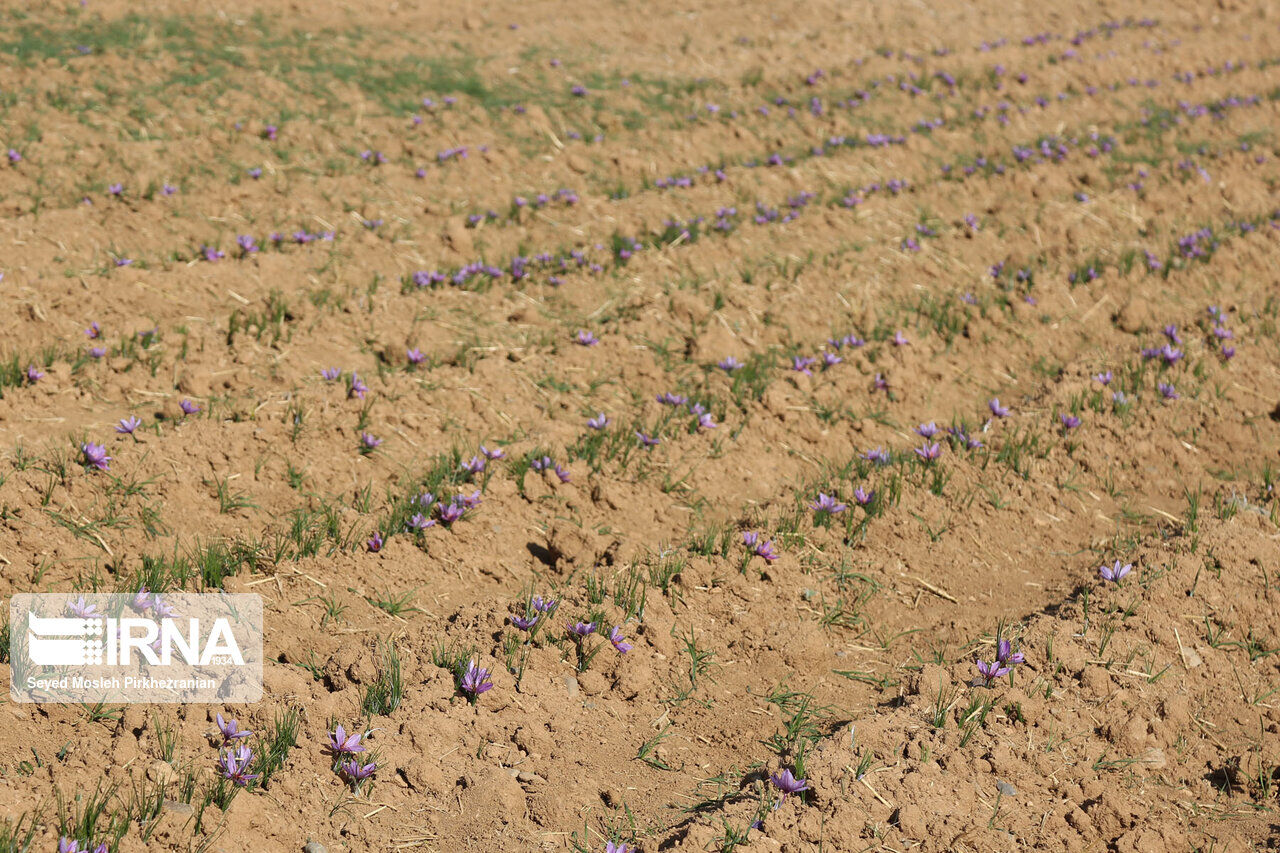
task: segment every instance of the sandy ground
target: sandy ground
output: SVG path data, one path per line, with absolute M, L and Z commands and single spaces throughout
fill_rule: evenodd
M 1280 21 L 1270 3 L 1164 4 L 603 3 L 269 3 L 229 6 L 89 1 L 87 5 L 12 4 L 0 14 L 0 246 L 0 592 L 253 591 L 265 600 L 265 698 L 254 706 L 4 705 L 0 731 L 0 850 L 56 850 L 59 837 L 116 850 L 557 850 L 724 851 L 1263 850 L 1278 837 L 1280 633 L 1275 477 L 1280 468 L 1280 312 L 1277 118 Z M 248 729 L 255 779 L 243 786 L 221 778 L 218 713 Z M 337 723 L 363 736 L 370 779 L 343 774 L 325 744 Z M 490 671 L 492 687 L 469 701 L 461 674 L 469 660 Z M 530 634 L 531 595 L 559 602 Z M 786 769 L 806 787 L 787 796 L 774 780 Z M 1008 671 L 984 680 L 976 665 L 1001 658 Z M 87 463 L 86 443 L 111 456 L 104 471 Z

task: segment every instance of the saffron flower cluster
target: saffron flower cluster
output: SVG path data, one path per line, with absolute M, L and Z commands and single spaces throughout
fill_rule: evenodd
M 1003 638 L 998 638 L 995 659 L 989 663 L 979 659 L 975 659 L 975 665 L 984 686 L 991 687 L 996 680 L 1012 673 L 1014 667 L 1024 661 L 1024 656 L 1022 652 L 1013 650 L 1011 643 Z

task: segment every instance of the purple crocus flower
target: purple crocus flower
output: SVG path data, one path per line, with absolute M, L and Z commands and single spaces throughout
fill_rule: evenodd
M 831 515 L 839 514 L 847 509 L 847 505 L 841 503 L 831 496 L 820 492 L 815 500 L 808 504 L 809 509 L 821 513 L 825 513 Z
M 568 624 L 567 629 L 570 635 L 579 639 L 584 638 L 594 633 L 597 627 L 595 622 L 588 622 L 577 621 L 577 622 Z
M 201 406 L 190 400 L 185 398 L 180 401 L 179 406 L 182 412 L 186 415 L 190 416 L 199 413 L 201 410 Z
M 707 430 L 718 428 L 711 413 L 707 412 L 699 414 L 697 423 L 699 429 Z
M 468 694 L 469 700 L 474 704 L 479 695 L 489 690 L 493 687 L 490 670 L 479 667 L 477 661 L 473 658 L 468 663 L 461 677 L 461 688 L 464 693 Z
M 891 342 L 896 346 L 906 346 L 910 343 L 901 330 L 896 330 L 891 340 Z
M 1067 413 L 1061 413 L 1059 417 L 1064 430 L 1065 431 L 1070 431 L 1080 426 L 1082 420 L 1078 417 Z
M 1023 663 L 1025 659 L 1023 653 L 1019 651 L 1015 652 L 1009 640 L 1001 638 L 997 640 L 996 662 L 1003 664 L 1012 664 L 1014 665 Z
M 881 466 L 890 464 L 891 460 L 890 454 L 881 447 L 877 447 L 864 453 L 860 456 L 865 460 Z
M 1171 400 L 1178 399 L 1180 395 L 1177 391 L 1174 385 L 1170 383 L 1160 382 L 1157 387 L 1163 398 L 1167 400 Z
M 615 626 L 611 630 L 609 636 L 609 641 L 619 653 L 624 654 L 628 652 L 633 648 L 632 644 L 626 642 L 622 631 L 620 627 Z
M 933 437 L 938 434 L 939 429 L 935 422 L 921 423 L 914 428 L 915 432 L 922 437 L 928 439 Z
M 553 613 L 558 607 L 559 601 L 552 598 L 543 599 L 541 596 L 535 595 L 530 598 L 530 606 L 532 610 L 541 613 Z
M 509 619 L 512 625 L 521 630 L 526 632 L 532 629 L 539 619 L 539 614 L 535 613 L 534 615 L 528 616 L 523 616 L 515 614 L 509 614 Z
M 571 475 L 569 471 L 557 462 L 553 467 L 553 471 L 561 483 L 568 483 L 571 479 Z
M 1095 375 L 1094 374 L 1093 379 L 1104 386 L 1108 386 L 1113 380 L 1113 372 L 1109 370 L 1106 371 Z
M 28 366 L 25 372 L 25 378 L 29 384 L 34 384 L 46 375 L 33 364 Z
M 137 428 L 142 424 L 142 420 L 134 416 L 120 420 L 115 429 L 116 432 L 122 434 L 128 434 L 132 435 Z
M 378 438 L 366 431 L 361 433 L 360 438 L 360 445 L 362 452 L 369 452 L 376 448 L 382 444 L 382 440 Z
M 327 381 L 336 381 L 340 376 L 340 370 L 337 366 L 321 369 L 320 373 L 323 379 Z
M 1111 566 L 1104 564 L 1099 568 L 1099 575 L 1103 580 L 1118 584 L 1132 570 L 1132 564 L 1123 564 L 1117 559 Z
M 465 513 L 466 509 L 462 504 L 456 502 L 452 502 L 447 504 L 437 504 L 440 522 L 446 526 L 450 526 L 462 518 Z
M 745 365 L 733 356 L 728 356 L 717 363 L 717 367 L 726 372 L 731 373 L 741 368 Z
M 608 841 L 605 848 L 604 853 L 633 853 L 633 849 L 627 843 Z
M 355 787 L 359 787 L 361 783 L 373 776 L 376 771 L 376 763 L 372 762 L 362 764 L 358 759 L 352 758 L 341 763 L 337 771 Z
M 927 464 L 937 460 L 940 456 L 941 452 L 941 445 L 938 443 L 933 443 L 925 442 L 921 447 L 913 449 L 918 458 Z
M 598 413 L 596 417 L 591 419 L 588 419 L 586 423 L 587 427 L 594 430 L 601 430 L 608 426 L 611 420 L 603 413 Z
M 411 531 L 422 531 L 436 525 L 436 521 L 428 518 L 421 513 L 415 513 L 406 524 L 407 528 Z
M 486 467 L 486 460 L 478 456 L 473 455 L 469 460 L 461 464 L 460 469 L 472 474 L 478 474 L 483 472 Z
M 1223 345 L 1220 350 L 1221 355 L 1224 360 L 1230 360 L 1236 355 L 1236 347 L 1229 345 Z
M 413 365 L 419 365 L 424 361 L 425 357 L 424 353 L 419 348 L 409 348 L 406 353 L 406 357 L 409 363 Z
M 85 335 L 91 339 L 98 339 L 101 335 L 101 328 L 97 321 L 93 321 L 88 328 L 85 329 Z
M 86 603 L 83 594 L 75 602 L 67 601 L 67 611 L 74 617 L 83 619 L 102 618 L 103 614 L 98 613 L 94 604 Z
M 788 795 L 797 794 L 810 790 L 805 778 L 797 779 L 790 769 L 783 768 L 780 772 L 770 775 L 770 782 L 783 793 L 782 802 Z
M 975 664 L 979 674 L 984 681 L 986 686 L 990 687 L 995 680 L 1011 673 L 1012 668 L 1001 664 L 998 660 L 990 663 L 985 662 L 980 659 L 976 659 Z
M 348 394 L 348 399 L 353 396 L 363 400 L 369 389 L 367 385 L 359 378 L 357 374 L 353 372 L 349 383 Z
M 153 601 L 153 597 L 148 589 L 144 584 L 135 594 L 131 602 L 131 606 L 134 610 L 144 613 L 151 608 Z
M 574 338 L 575 343 L 584 346 L 596 346 L 599 342 L 599 338 L 588 330 L 578 330 Z
M 91 467 L 97 470 L 104 471 L 108 470 L 112 457 L 108 456 L 104 446 L 90 442 L 86 442 L 81 445 L 81 450 L 83 458 L 83 462 L 86 467 Z
M 793 356 L 791 369 L 795 372 L 798 372 L 808 376 L 813 376 L 812 372 L 810 368 L 817 362 L 815 358 L 804 356 Z
M 854 501 L 860 506 L 864 507 L 868 505 L 873 501 L 875 494 L 875 490 L 866 491 L 861 485 L 855 488 L 852 496 Z
M 224 745 L 229 744 L 236 740 L 249 737 L 252 733 L 250 730 L 240 728 L 237 720 L 233 719 L 229 720 L 225 720 L 220 712 L 216 714 L 216 721 L 223 738 Z
M 650 436 L 645 433 L 636 430 L 635 434 L 640 445 L 647 448 L 651 448 L 660 444 L 660 439 Z
M 1010 414 L 1010 409 L 1000 404 L 999 398 L 992 398 L 988 404 L 990 410 L 995 417 L 1000 418 L 1007 418 Z
M 372 553 L 378 553 L 382 548 L 384 544 L 384 540 L 380 532 L 375 532 L 371 538 L 367 540 L 366 544 L 369 552 Z
M 348 733 L 342 724 L 337 724 L 333 732 L 328 733 L 328 749 L 335 757 L 358 754 L 367 750 L 361 743 L 362 735 L 358 733 Z
M 488 448 L 484 445 L 479 445 L 479 453 L 487 459 L 493 461 L 500 460 L 506 457 L 505 451 L 500 448 L 496 448 L 492 449 Z
M 248 772 L 253 760 L 253 752 L 247 745 L 241 744 L 232 749 L 228 748 L 220 751 L 218 763 L 220 774 L 235 785 L 243 787 L 250 782 L 259 778 L 260 774 L 253 774 Z

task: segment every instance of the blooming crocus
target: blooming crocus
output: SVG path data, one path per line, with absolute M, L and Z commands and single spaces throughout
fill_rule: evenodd
M 922 423 L 918 425 L 913 429 L 917 434 L 926 439 L 933 437 L 940 431 L 935 422 L 930 422 L 926 424 Z
M 632 849 L 627 843 L 608 841 L 605 848 L 604 853 L 632 853 Z
M 120 420 L 115 429 L 116 432 L 122 434 L 128 434 L 132 435 L 135 431 L 142 423 L 141 419 L 135 416 L 130 416 Z
M 369 552 L 374 553 L 378 553 L 382 548 L 384 544 L 384 540 L 380 532 L 375 532 L 371 538 L 367 540 L 366 544 Z
M 353 372 L 349 383 L 348 392 L 348 399 L 353 396 L 363 400 L 369 389 L 367 385 L 359 378 L 357 374 Z
M 1178 399 L 1180 395 L 1177 391 L 1174 385 L 1170 383 L 1160 382 L 1157 387 L 1163 398 L 1169 400 Z
M 569 483 L 571 479 L 571 475 L 569 471 L 557 462 L 553 467 L 553 471 L 561 483 Z
M 182 412 L 186 415 L 190 416 L 198 413 L 201 411 L 201 407 L 197 403 L 185 398 L 180 401 L 179 406 Z
M 938 443 L 932 443 L 925 442 L 921 447 L 913 449 L 918 458 L 926 463 L 930 463 L 938 459 L 941 453 L 941 445 Z
M 406 524 L 407 529 L 411 531 L 422 531 L 436 525 L 436 520 L 428 518 L 421 513 L 415 513 Z
M 328 733 L 328 749 L 335 756 L 352 755 L 366 751 L 366 747 L 361 744 L 362 735 L 358 733 L 348 733 L 342 724 L 337 724 L 333 732 Z
M 478 474 L 483 472 L 486 467 L 486 460 L 478 456 L 473 455 L 469 460 L 461 464 L 460 469 L 471 474 Z
M 1010 414 L 1010 410 L 1008 407 L 1001 405 L 1000 401 L 996 398 L 992 398 L 988 404 L 990 410 L 993 415 L 998 418 L 1007 418 Z
M 357 788 L 366 780 L 372 777 L 376 771 L 376 763 L 372 762 L 362 764 L 358 759 L 352 758 L 341 763 L 338 768 L 338 772 L 347 779 L 350 784 Z
M 378 438 L 366 431 L 361 433 L 360 438 L 360 449 L 362 453 L 368 453 L 375 449 L 382 444 L 382 440 Z
M 251 749 L 247 745 L 241 744 L 234 749 L 225 749 L 220 752 L 218 764 L 221 775 L 235 785 L 243 787 L 252 781 L 259 778 L 260 774 L 253 774 L 248 772 L 254 757 Z
M 1095 375 L 1092 378 L 1103 386 L 1109 385 L 1113 380 L 1113 372 L 1109 370 Z
M 687 396 L 677 394 L 670 392 L 666 392 L 656 396 L 656 401 L 661 404 L 675 407 L 683 405 L 688 402 Z
M 91 339 L 98 339 L 101 335 L 101 327 L 97 321 L 93 321 L 88 328 L 85 329 L 85 335 Z
M 642 432 L 638 431 L 635 434 L 640 445 L 647 448 L 651 448 L 660 444 L 660 439 L 648 435 Z
M 470 701 L 474 704 L 479 695 L 489 690 L 493 687 L 490 670 L 479 667 L 477 661 L 473 658 L 468 663 L 460 679 L 461 690 L 468 695 Z
M 219 729 L 222 735 L 224 744 L 230 744 L 236 740 L 249 737 L 252 733 L 250 730 L 240 728 L 237 720 L 233 719 L 229 720 L 225 720 L 221 713 L 216 713 L 216 721 Z
M 632 649 L 633 645 L 626 642 L 622 631 L 620 627 L 615 626 L 611 630 L 609 636 L 609 641 L 619 653 L 624 654 Z
M 705 430 L 718 428 L 711 413 L 705 412 L 698 416 L 697 424 L 699 429 Z
M 1064 430 L 1065 431 L 1069 431 L 1075 429 L 1081 424 L 1081 420 L 1079 417 L 1065 413 L 1061 413 L 1059 417 Z
M 87 619 L 103 617 L 96 610 L 96 605 L 85 602 L 84 596 L 80 596 L 76 602 L 67 601 L 67 611 L 77 618 Z
M 29 384 L 34 384 L 46 375 L 33 364 L 28 366 L 24 374 L 26 379 Z
M 83 458 L 83 462 L 86 467 L 91 467 L 97 470 L 104 471 L 109 470 L 109 464 L 112 458 L 107 455 L 105 446 L 90 442 L 81 444 L 81 450 Z
M 493 461 L 502 459 L 506 457 L 505 451 L 500 448 L 489 449 L 484 445 L 480 445 L 479 449 L 479 453 L 487 459 Z
M 406 353 L 406 357 L 408 362 L 413 365 L 419 365 L 424 361 L 425 357 L 424 353 L 419 348 L 409 348 Z
M 717 363 L 717 367 L 726 372 L 731 373 L 741 368 L 745 365 L 733 356 L 728 356 Z
M 886 465 L 890 464 L 891 460 L 890 454 L 881 447 L 877 447 L 863 453 L 860 458 L 878 465 Z
M 909 345 L 909 341 L 901 330 L 896 330 L 891 340 L 891 342 L 896 346 L 904 346 Z
M 535 595 L 530 598 L 530 607 L 535 611 L 541 613 L 551 613 L 558 607 L 559 601 L 552 598 L 543 599 L 541 596 Z
M 596 623 L 578 621 L 574 623 L 570 623 L 567 627 L 568 632 L 573 636 L 580 639 L 590 635 L 596 631 Z
M 540 615 L 536 613 L 534 615 L 528 616 L 523 616 L 516 614 L 510 614 L 509 619 L 512 625 L 521 630 L 526 632 L 532 629 L 537 623 Z
M 1020 664 L 1024 662 L 1025 658 L 1022 652 L 1018 651 L 1014 651 L 1009 640 L 1001 638 L 997 641 L 996 662 L 1003 664 Z
M 847 509 L 847 505 L 841 503 L 831 496 L 820 492 L 815 500 L 808 504 L 809 509 L 821 513 L 832 515 L 840 513 Z
M 1132 564 L 1123 564 L 1117 559 L 1111 566 L 1104 564 L 1099 568 L 1099 575 L 1103 580 L 1118 584 L 1132 570 Z
M 812 372 L 810 368 L 817 362 L 815 358 L 804 356 L 793 356 L 791 368 L 794 371 L 808 376 L 812 376 Z
M 888 392 L 890 387 L 887 379 L 885 379 L 881 373 L 876 373 L 873 382 L 873 390 L 878 391 L 883 391 Z
M 861 485 L 855 488 L 852 496 L 854 501 L 860 506 L 864 507 L 868 505 L 873 501 L 875 494 L 875 490 L 866 491 Z
M 141 612 L 145 612 L 151 608 L 154 599 L 147 587 L 144 584 L 135 594 L 131 602 L 131 607 L 135 610 Z
M 320 373 L 323 379 L 327 381 L 336 381 L 340 375 L 340 370 L 337 366 L 321 369 Z
M 1230 360 L 1236 355 L 1236 347 L 1229 345 L 1223 345 L 1220 350 L 1221 357 L 1225 360 Z
M 462 518 L 465 513 L 465 507 L 457 503 L 452 502 L 447 504 L 437 504 L 440 522 L 448 527 Z
M 588 330 L 578 330 L 574 338 L 575 343 L 584 346 L 596 346 L 599 342 L 599 338 Z
M 1012 667 L 1004 666 L 999 660 L 989 663 L 976 659 L 975 664 L 979 674 L 984 681 L 986 686 L 990 687 L 995 680 L 1011 673 Z
M 797 779 L 790 769 L 782 769 L 781 771 L 770 775 L 770 782 L 783 793 L 782 802 L 788 795 L 797 794 L 810 790 L 805 778 Z
M 608 426 L 611 420 L 603 413 L 598 413 L 596 417 L 587 420 L 586 424 L 588 428 L 595 430 L 601 430 Z

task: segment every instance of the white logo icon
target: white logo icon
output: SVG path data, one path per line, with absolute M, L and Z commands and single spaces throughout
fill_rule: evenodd
M 99 618 L 79 618 L 39 617 L 32 613 L 28 613 L 28 632 L 29 655 L 32 662 L 46 666 L 80 666 L 101 664 L 103 655 L 103 620 Z

